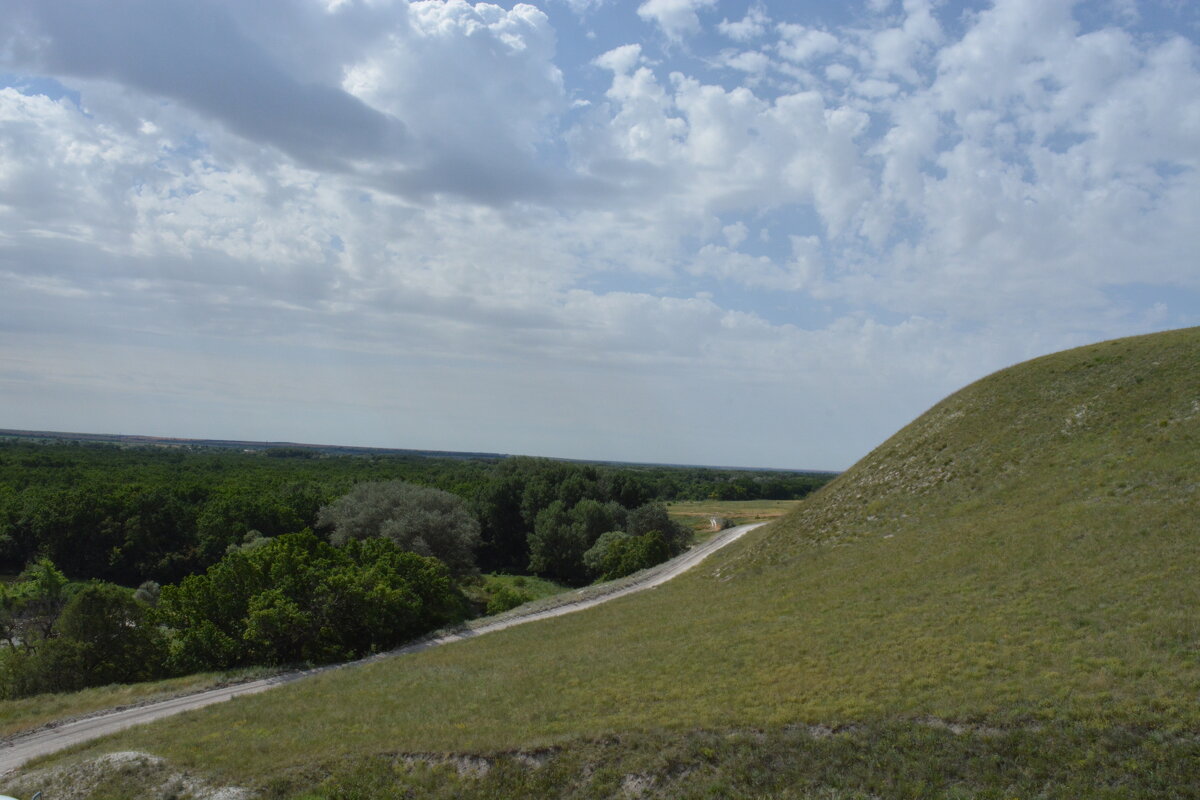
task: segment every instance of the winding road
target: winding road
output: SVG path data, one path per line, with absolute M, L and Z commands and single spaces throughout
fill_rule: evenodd
M 307 670 L 300 670 L 240 684 L 212 689 L 143 705 L 94 714 L 83 718 L 63 721 L 12 736 L 0 743 L 0 775 L 7 774 L 32 759 L 134 726 L 245 695 L 254 694 L 325 671 L 344 668 L 411 653 L 527 623 L 580 611 L 620 597 L 653 588 L 689 570 L 711 554 L 765 523 L 755 523 L 727 529 L 669 561 L 641 573 L 629 580 L 558 596 L 562 601 L 554 605 L 523 611 L 519 609 L 496 618 L 479 620 L 472 626 L 440 633 L 389 652 L 352 662 Z

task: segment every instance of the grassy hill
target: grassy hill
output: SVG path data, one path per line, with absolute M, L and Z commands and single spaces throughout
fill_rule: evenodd
M 585 612 L 374 665 L 340 672 L 121 735 L 72 755 L 134 749 L 163 755 L 173 764 L 284 797 L 391 797 L 404 784 L 421 796 L 689 796 L 856 797 L 1199 796 L 1200 759 L 1200 328 L 1097 344 L 1027 362 L 981 380 L 941 402 L 791 513 L 666 586 Z

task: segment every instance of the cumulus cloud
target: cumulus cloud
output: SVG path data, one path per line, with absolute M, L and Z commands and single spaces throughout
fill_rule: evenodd
M 839 42 L 836 36 L 822 30 L 810 28 L 800 24 L 784 23 L 779 25 L 780 41 L 777 47 L 779 53 L 790 62 L 803 63 L 813 58 L 834 52 L 839 48 Z
M 700 31 L 700 22 L 698 10 L 714 8 L 717 0 L 646 0 L 637 9 L 638 15 L 645 20 L 655 23 L 670 40 L 677 42 Z
M 717 27 L 722 34 L 738 42 L 749 42 L 762 36 L 767 32 L 770 20 L 763 5 L 755 4 L 750 7 L 744 17 L 739 21 L 722 20 Z

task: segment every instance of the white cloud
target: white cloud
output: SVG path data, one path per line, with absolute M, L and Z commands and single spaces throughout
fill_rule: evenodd
M 739 221 L 731 225 L 724 226 L 721 231 L 730 247 L 735 248 L 745 241 L 748 235 L 748 228 L 744 223 Z
M 25 75 L 23 89 L 0 88 L 0 316 L 6 324 L 0 363 L 0 412 L 31 427 L 77 427 L 37 415 L 68 412 L 75 397 L 104 398 L 104 420 L 133 430 L 141 419 L 176 419 L 241 420 L 289 419 L 295 438 L 345 441 L 335 419 L 372 420 L 395 438 L 371 443 L 634 458 L 841 466 L 950 389 L 995 366 L 1091 339 L 1199 321 L 1200 75 L 1196 43 L 1182 35 L 1145 36 L 1121 15 L 1083 30 L 1067 0 L 1003 0 L 964 18 L 956 5 L 880 2 L 854 26 L 805 27 L 782 2 L 754 4 L 741 21 L 717 25 L 724 38 L 692 36 L 710 2 L 644 2 L 638 11 L 668 36 L 639 41 L 630 30 L 561 48 L 553 17 L 527 4 L 288 1 L 275 36 L 269 14 L 250 3 L 205 6 L 242 68 L 257 63 L 270 73 L 241 99 L 206 95 L 222 74 L 196 53 L 212 32 L 179 45 L 197 73 L 192 85 L 163 89 L 137 60 L 103 50 L 125 28 L 111 20 L 84 43 L 88 64 L 68 59 L 70 38 L 42 6 L 21 5 L 45 40 L 5 50 L 3 68 Z M 694 433 L 730 419 L 706 386 L 753 386 L 733 433 L 696 446 Z M 803 397 L 821 423 L 784 438 L 759 425 Z M 153 25 L 175 31 L 187 4 L 162 0 Z M 571 3 L 597 21 L 620 20 L 619 4 Z M 290 104 L 277 119 L 249 120 L 237 116 L 267 102 Z M 663 420 L 661 437 L 623 432 L 633 418 Z M 327 426 L 328 434 L 303 433 L 305 414 Z M 340 148 L 338 134 L 361 123 L 365 130 Z M 885 394 L 894 401 L 884 411 L 863 399 Z
M 645 0 L 636 11 L 641 18 L 658 26 L 669 40 L 677 42 L 700 31 L 699 10 L 713 8 L 716 4 L 716 0 Z
M 753 75 L 761 75 L 767 72 L 772 66 L 772 62 L 769 56 L 764 53 L 756 51 L 744 51 L 740 52 L 722 54 L 721 63 L 731 68 Z
M 770 23 L 770 19 L 761 3 L 750 6 L 742 20 L 732 22 L 726 19 L 722 20 L 717 26 L 720 33 L 740 43 L 745 43 L 764 36 Z
M 933 14 L 932 0 L 904 0 L 904 20 L 901 26 L 888 28 L 869 35 L 869 47 L 873 69 L 884 77 L 896 76 L 911 84 L 917 84 L 921 79 L 913 63 L 928 53 L 931 46 L 942 40 L 942 29 Z
M 627 44 L 613 49 L 594 59 L 593 63 L 603 68 L 622 75 L 630 72 L 641 60 L 642 49 L 640 45 L 634 44 Z
M 787 60 L 797 63 L 804 63 L 814 58 L 835 52 L 839 47 L 839 41 L 837 37 L 825 31 L 790 23 L 783 23 L 778 26 L 780 37 L 778 52 Z

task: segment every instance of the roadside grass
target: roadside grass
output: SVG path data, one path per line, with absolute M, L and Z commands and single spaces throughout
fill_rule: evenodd
M 114 685 L 87 689 L 72 693 L 46 694 L 14 700 L 0 701 L 0 740 L 47 724 L 114 708 L 131 706 L 165 699 L 217 687 L 258 679 L 279 671 L 266 668 L 253 668 L 221 673 L 206 673 L 132 685 Z
M 70 759 L 118 749 L 153 751 L 181 767 L 286 797 L 309 781 L 331 780 L 323 797 L 389 796 L 337 787 L 338 775 L 371 777 L 370 756 L 410 753 L 498 754 L 552 748 L 569 753 L 583 741 L 613 742 L 614 758 L 657 757 L 667 748 L 744 729 L 784 738 L 790 726 L 823 725 L 859 733 L 786 746 L 786 752 L 826 775 L 844 746 L 868 761 L 859 783 L 826 783 L 801 791 L 776 782 L 792 756 L 761 762 L 729 752 L 706 790 L 717 796 L 761 795 L 774 797 L 1059 796 L 1104 797 L 1195 795 L 1196 747 L 1200 734 L 1200 535 L 1200 328 L 1097 345 L 1029 362 L 981 381 L 944 401 L 784 518 L 749 534 L 676 581 L 585 611 L 398 658 L 345 669 L 133 730 L 71 752 Z M 971 735 L 956 738 L 928 721 L 967 726 Z M 668 763 L 646 780 L 684 780 Z M 1059 790 L 1036 791 L 1041 774 Z M 521 782 L 554 774 L 530 771 Z M 976 759 L 987 769 L 971 778 Z

